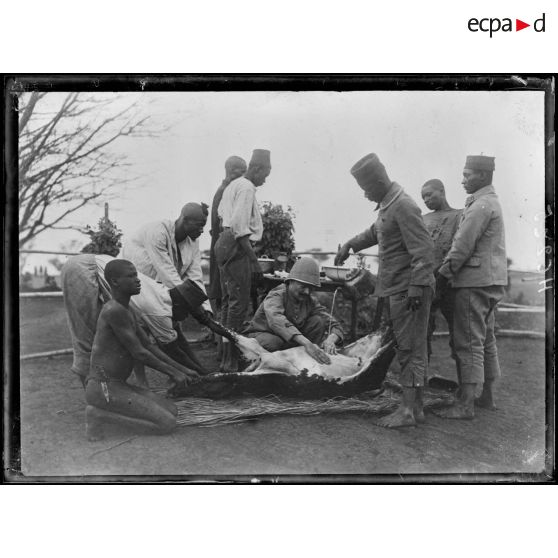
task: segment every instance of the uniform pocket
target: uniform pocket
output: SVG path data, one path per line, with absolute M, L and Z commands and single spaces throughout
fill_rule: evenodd
M 407 291 L 403 291 L 392 295 L 389 295 L 389 300 L 391 305 L 394 305 L 401 304 L 406 301 L 407 297 Z
M 469 267 L 480 267 L 481 263 L 481 258 L 477 256 L 471 256 L 468 261 L 464 264 L 464 266 Z

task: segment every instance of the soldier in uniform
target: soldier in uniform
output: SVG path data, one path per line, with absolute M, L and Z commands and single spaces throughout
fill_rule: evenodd
M 320 363 L 329 364 L 330 360 L 327 354 L 335 354 L 337 345 L 343 341 L 343 330 L 341 324 L 331 316 L 327 309 L 320 304 L 312 295 L 313 289 L 320 286 L 319 265 L 311 258 L 301 258 L 295 262 L 285 283 L 280 285 L 269 292 L 253 317 L 244 334 L 257 340 L 263 348 L 272 352 L 302 345 L 308 354 Z
M 388 302 L 389 317 L 392 322 L 397 345 L 397 354 L 401 369 L 400 381 L 403 387 L 403 396 L 400 406 L 395 412 L 380 420 L 379 424 L 386 427 L 412 426 L 424 420 L 422 393 L 428 364 L 426 334 L 434 284 L 433 267 L 433 244 L 422 219 L 420 209 L 400 185 L 390 180 L 383 165 L 376 154 L 369 154 L 352 166 L 351 172 L 368 200 L 377 203 L 378 218 L 372 226 L 350 240 L 340 248 L 335 259 L 335 264 L 340 265 L 348 258 L 351 249 L 356 252 L 375 245 L 379 246 L 379 269 L 375 294 L 386 298 Z
M 507 280 L 507 269 L 503 218 L 501 207 L 492 182 L 495 166 L 493 157 L 479 155 L 467 157 L 464 170 L 462 183 L 468 195 L 461 221 L 450 250 L 437 274 L 437 291 L 442 294 L 451 286 L 455 292 L 454 319 L 454 348 L 461 376 L 461 395 L 455 405 L 437 414 L 446 418 L 469 419 L 474 418 L 475 394 L 477 385 L 483 384 L 482 394 L 475 404 L 494 410 L 493 383 L 501 374 L 499 365 L 494 328 L 496 306 L 503 296 Z

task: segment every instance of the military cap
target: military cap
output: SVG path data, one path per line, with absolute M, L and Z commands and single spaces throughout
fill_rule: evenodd
M 350 171 L 354 178 L 355 178 L 359 185 L 363 186 L 379 176 L 385 175 L 385 168 L 376 154 L 370 153 L 362 158 L 356 163 L 353 166 Z
M 495 158 L 490 156 L 478 155 L 471 155 L 466 158 L 465 168 L 473 170 L 486 171 L 495 171 Z

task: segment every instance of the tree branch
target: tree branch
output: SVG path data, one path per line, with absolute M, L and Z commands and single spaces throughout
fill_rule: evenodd
M 62 99 L 57 109 L 53 110 L 49 95 L 36 93 L 31 93 L 21 108 L 19 127 L 20 133 L 20 180 L 19 188 L 20 247 L 50 228 L 65 229 L 77 229 L 63 221 L 90 202 L 121 196 L 124 188 L 138 178 L 123 175 L 122 171 L 127 165 L 126 156 L 111 150 L 111 145 L 119 138 L 127 136 L 141 137 L 154 134 L 146 128 L 150 116 L 137 116 L 136 102 L 109 114 L 114 98 L 87 97 L 72 91 Z

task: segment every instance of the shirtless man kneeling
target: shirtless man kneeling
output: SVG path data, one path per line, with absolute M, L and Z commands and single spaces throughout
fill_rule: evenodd
M 197 375 L 178 364 L 149 342 L 145 334 L 138 325 L 129 307 L 130 298 L 140 292 L 141 286 L 135 267 L 130 261 L 116 259 L 107 263 L 104 274 L 110 287 L 113 298 L 104 305 L 99 316 L 92 348 L 90 373 L 86 381 L 86 435 L 91 442 L 103 438 L 103 422 L 111 422 L 149 430 L 154 433 L 167 433 L 176 427 L 177 408 L 172 402 L 144 388 L 127 383 L 135 362 L 140 362 L 167 375 L 177 384 L 185 383 Z

